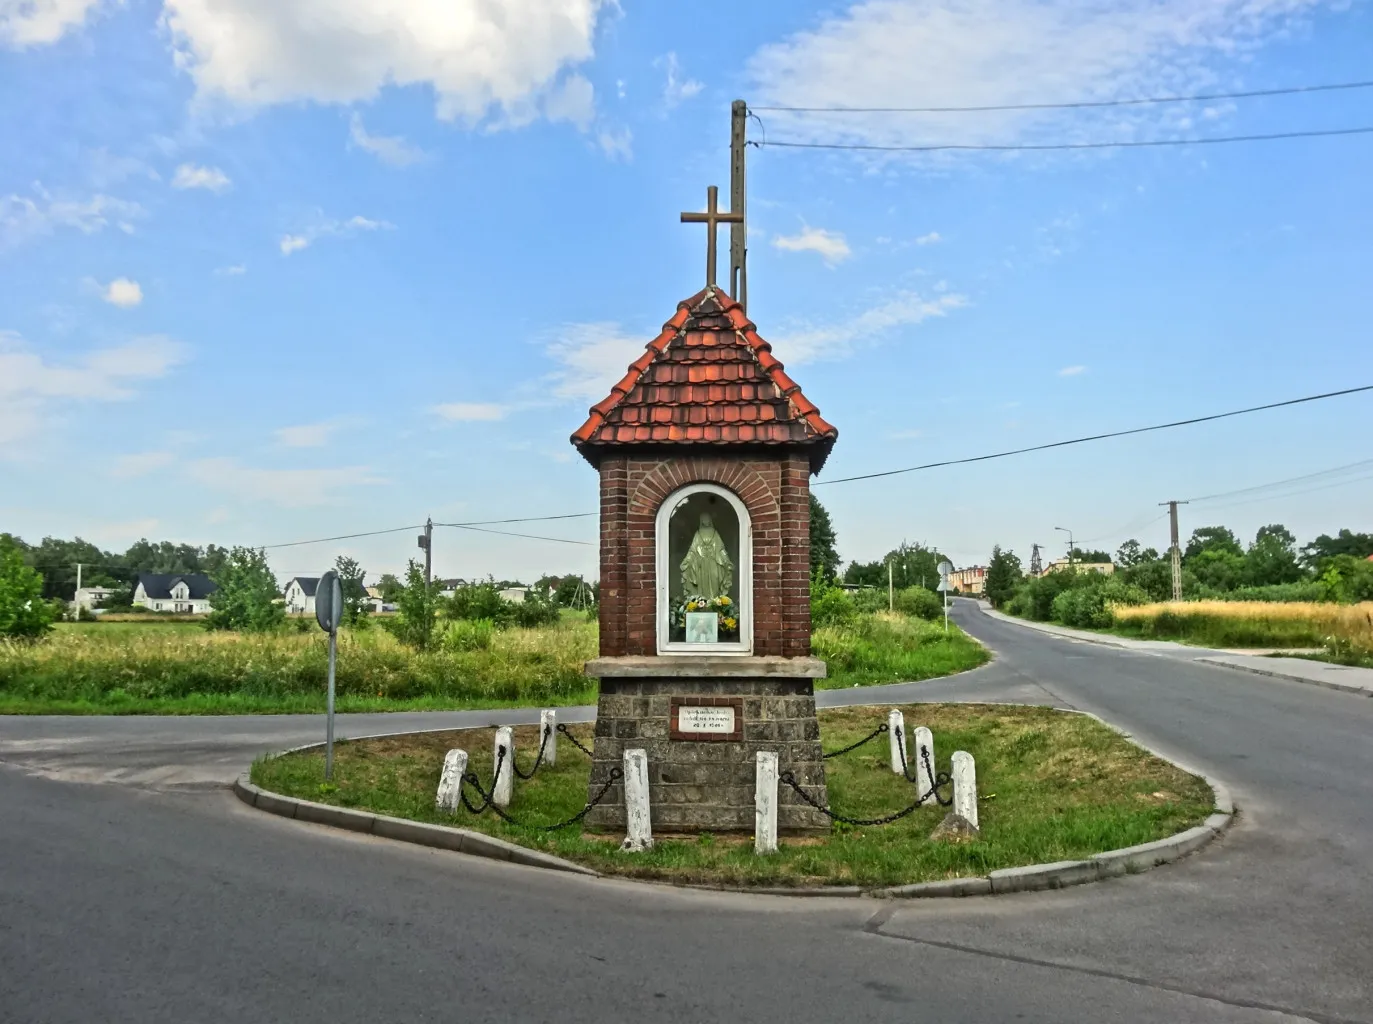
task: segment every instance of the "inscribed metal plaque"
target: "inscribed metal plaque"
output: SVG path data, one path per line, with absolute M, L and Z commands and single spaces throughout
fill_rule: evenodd
M 681 706 L 678 710 L 678 731 L 682 733 L 734 733 L 736 726 L 735 708 L 726 706 L 706 707 Z

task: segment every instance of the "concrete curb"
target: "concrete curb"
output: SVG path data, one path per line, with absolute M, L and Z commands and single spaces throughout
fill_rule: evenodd
M 995 895 L 1063 888 L 1146 871 L 1179 859 L 1206 846 L 1232 825 L 1236 810 L 1226 785 L 1143 744 L 1135 736 L 1090 712 L 1073 709 L 1055 709 L 1063 713 L 1084 715 L 1093 719 L 1162 760 L 1204 780 L 1213 791 L 1215 812 L 1201 825 L 1160 840 L 1097 854 L 1086 860 L 1058 862 L 997 870 L 985 875 L 868 889 L 857 886 L 784 887 L 746 887 L 687 883 L 676 887 L 749 894 L 795 897 L 939 898 Z M 610 877 L 578 864 L 473 831 L 335 807 L 273 793 L 253 785 L 245 772 L 234 783 L 233 792 L 248 805 L 280 816 L 481 857 L 595 877 Z M 370 735 L 357 740 L 455 730 L 437 729 Z M 322 747 L 324 743 L 312 743 L 281 752 L 272 757 Z
M 258 809 L 285 817 L 440 849 L 519 864 L 599 877 L 598 872 L 566 860 L 469 830 L 346 809 L 271 793 L 255 786 L 244 773 L 234 783 L 233 790 L 240 800 Z
M 1249 673 L 1262 676 L 1307 684 L 1341 692 L 1354 694 L 1367 697 L 1373 697 L 1373 689 L 1362 686 L 1337 682 L 1327 679 L 1323 679 L 1243 664 L 1237 664 L 1225 659 L 1234 656 L 1196 657 L 1195 662 Z

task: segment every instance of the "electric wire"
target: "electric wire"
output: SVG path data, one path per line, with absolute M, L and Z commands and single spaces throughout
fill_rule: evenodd
M 1231 411 L 1119 431 L 1115 431 L 966 458 L 939 461 L 908 467 L 850 476 L 827 481 L 817 481 L 813 486 L 828 486 L 896 475 L 955 465 L 974 463 L 1112 438 L 1139 434 L 1217 420 L 1373 390 L 1373 384 L 1259 405 Z
M 1356 135 L 1373 133 L 1373 125 L 1352 128 L 1298 131 L 1290 132 L 1181 139 L 1129 140 L 1098 142 L 1028 144 L 971 144 L 953 143 L 918 145 L 892 145 L 748 140 L 747 145 L 757 148 L 767 147 L 776 148 L 886 152 L 988 151 L 1038 151 L 1091 150 L 1117 148 L 1140 148 L 1266 141 L 1290 139 Z
M 1220 493 L 1186 499 L 1187 503 L 1197 503 L 1235 496 L 1306 481 L 1363 468 L 1373 466 L 1373 459 L 1366 459 L 1342 466 L 1267 483 Z
M 1093 108 L 1137 105 L 1211 101 L 1369 88 L 1373 86 L 1373 80 L 1342 83 L 1324 84 L 1196 95 L 1089 101 L 961 106 L 927 107 L 808 107 L 749 105 L 749 111 L 793 112 L 798 113 L 965 113 L 1028 110 Z
M 267 550 L 308 545 L 333 541 L 397 533 L 418 529 L 423 529 L 425 524 L 421 523 L 416 525 L 342 535 L 306 540 L 278 543 L 258 546 L 260 549 Z
M 546 536 L 495 530 L 474 526 L 460 526 L 456 524 L 436 524 L 436 526 L 441 525 L 482 533 L 567 544 L 585 546 L 595 546 L 593 542 L 564 538 L 550 537 Z

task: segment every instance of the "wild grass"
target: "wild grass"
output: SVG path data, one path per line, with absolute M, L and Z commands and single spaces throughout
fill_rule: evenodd
M 1212 647 L 1322 647 L 1340 643 L 1373 652 L 1373 601 L 1352 605 L 1309 602 L 1274 602 L 1205 600 L 1189 602 L 1169 602 L 1114 608 L 1114 632 L 1142 638 L 1175 640 Z
M 0 711 L 38 713 L 223 713 L 320 711 L 324 708 L 327 674 L 327 639 L 321 631 L 242 634 L 179 629 L 160 624 L 136 629 L 99 624 L 87 629 L 63 629 L 39 644 L 0 644 Z M 419 654 L 379 629 L 340 633 L 336 685 L 341 710 L 394 710 L 594 701 L 594 686 L 583 674 L 583 663 L 596 653 L 596 626 L 575 616 L 548 628 L 495 631 L 486 647 L 466 650 L 449 647 Z
M 951 622 L 946 633 L 943 624 L 897 613 L 881 612 L 860 616 L 842 624 L 820 627 L 813 632 L 812 641 L 813 654 L 827 662 L 829 677 L 818 682 L 820 689 L 908 681 L 919 681 L 963 671 L 985 663 L 990 656 L 986 648 L 969 637 Z
M 198 624 L 149 622 L 66 624 L 39 644 L 0 643 L 0 713 L 61 714 L 197 714 L 316 713 L 324 710 L 327 672 L 327 640 L 317 628 L 256 635 L 206 631 Z M 583 675 L 584 662 L 598 654 L 597 626 L 581 613 L 565 613 L 558 623 L 544 627 L 499 629 L 486 622 L 452 621 L 439 632 L 439 649 L 421 654 L 402 645 L 385 629 L 341 632 L 336 685 L 339 711 L 429 710 L 584 703 L 596 700 L 596 683 Z M 976 666 L 988 658 L 986 650 L 951 625 L 947 638 L 938 624 L 884 613 L 815 632 L 815 653 L 830 662 L 830 677 L 821 685 L 836 687 L 928 679 Z
M 909 728 L 924 723 L 934 731 L 937 768 L 947 772 L 953 750 L 966 750 L 975 756 L 979 778 L 981 838 L 955 845 L 928 839 L 947 810 L 931 804 L 888 826 L 856 829 L 839 825 L 824 837 L 782 837 L 777 855 L 756 857 L 751 835 L 659 836 L 652 851 L 631 855 L 618 851 L 621 834 L 601 835 L 575 827 L 548 834 L 508 825 L 489 811 L 477 816 L 436 811 L 434 797 L 445 752 L 456 745 L 470 752 L 470 769 L 489 780 L 494 736 L 492 729 L 429 733 L 343 743 L 336 747 L 333 785 L 323 785 L 323 752 L 309 751 L 261 761 L 253 766 L 252 780 L 262 788 L 325 803 L 474 829 L 582 863 L 603 872 L 686 883 L 879 886 L 983 874 L 999 868 L 1085 857 L 1098 852 L 1155 840 L 1200 823 L 1212 809 L 1212 793 L 1203 781 L 1155 757 L 1090 717 L 1040 708 L 933 704 L 903 707 Z M 876 817 L 904 807 L 913 800 L 912 786 L 889 770 L 885 736 L 827 763 L 829 804 L 850 817 Z M 587 799 L 590 760 L 563 739 L 555 769 L 541 769 L 529 783 L 518 779 L 510 813 L 529 824 L 556 823 L 579 811 Z M 885 719 L 886 708 L 868 707 L 821 711 L 819 716 L 825 749 L 837 749 L 864 736 Z M 537 727 L 515 730 L 516 762 L 527 769 L 537 751 Z M 572 726 L 573 734 L 590 746 L 591 726 Z

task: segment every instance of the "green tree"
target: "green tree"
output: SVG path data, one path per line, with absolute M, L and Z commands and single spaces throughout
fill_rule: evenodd
M 9 534 L 0 534 L 0 636 L 21 639 L 36 639 L 48 632 L 57 613 L 53 605 L 43 599 L 44 581 L 40 573 L 26 564 L 19 544 Z
M 1245 553 L 1232 531 L 1222 526 L 1202 527 L 1194 531 L 1183 552 L 1183 561 L 1191 561 L 1205 552 L 1216 551 L 1241 556 Z
M 1014 596 L 1024 579 L 1021 561 L 1012 551 L 1004 550 L 998 545 L 994 545 L 985 580 L 985 592 L 993 607 L 1001 608 Z
M 237 630 L 247 632 L 263 632 L 279 627 L 285 620 L 283 604 L 279 603 L 280 591 L 277 581 L 268 564 L 265 550 L 234 546 L 228 553 L 226 560 L 211 576 L 218 588 L 210 597 L 211 611 L 206 620 L 206 627 L 213 630 Z
M 1259 528 L 1255 540 L 1245 555 L 1244 580 L 1248 585 L 1259 586 L 1297 582 L 1303 575 L 1298 559 L 1295 536 L 1281 524 L 1272 524 Z
M 387 573 L 380 576 L 377 586 L 381 593 L 383 602 L 392 603 L 397 601 L 405 585 L 393 574 Z
M 1104 551 L 1091 549 L 1079 549 L 1074 552 L 1074 562 L 1079 563 L 1106 563 L 1113 562 L 1110 554 Z
M 408 561 L 405 583 L 397 595 L 398 616 L 393 620 L 392 629 L 398 639 L 417 650 L 427 650 L 433 645 L 435 637 L 435 622 L 440 598 L 439 589 L 441 584 L 436 581 L 426 584 L 423 567 L 413 559 Z
M 368 613 L 368 597 L 365 585 L 365 571 L 355 559 L 340 555 L 336 558 L 335 569 L 339 577 L 343 599 L 342 625 L 355 626 L 363 622 Z
M 840 561 L 836 546 L 837 536 L 828 512 L 812 492 L 809 498 L 810 571 L 813 578 L 817 572 L 822 574 L 826 582 L 831 583 L 838 577 Z
M 1157 560 L 1160 554 L 1153 548 L 1142 548 L 1139 541 L 1133 538 L 1123 543 L 1118 550 L 1115 557 L 1115 563 L 1123 569 L 1128 569 L 1142 563 Z
M 1355 533 L 1346 528 L 1339 530 L 1336 538 L 1323 534 L 1301 549 L 1302 560 L 1309 568 L 1318 569 L 1327 560 L 1340 555 L 1348 555 L 1361 560 L 1373 555 L 1373 533 Z

